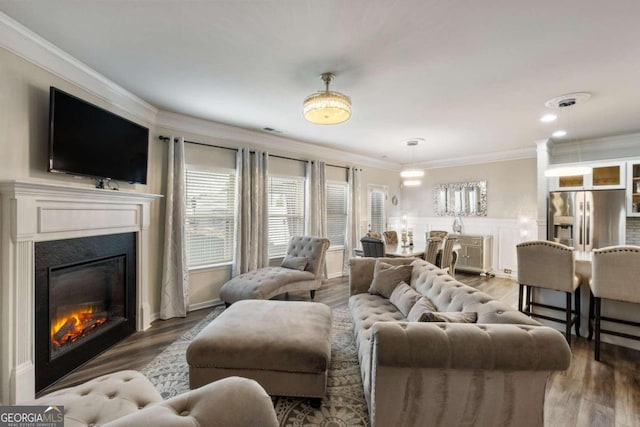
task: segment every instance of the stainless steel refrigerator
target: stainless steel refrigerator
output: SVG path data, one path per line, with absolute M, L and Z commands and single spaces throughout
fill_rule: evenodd
M 576 191 L 550 192 L 548 202 L 549 211 L 547 239 L 573 247 L 577 250 L 584 251 L 615 245 L 621 245 L 625 243 L 626 226 L 625 190 L 598 190 L 596 191 Z

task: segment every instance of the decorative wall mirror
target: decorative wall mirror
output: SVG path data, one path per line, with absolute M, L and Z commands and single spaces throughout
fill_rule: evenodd
M 487 216 L 487 206 L 486 181 L 477 181 L 475 182 L 452 183 L 446 184 L 437 184 L 433 186 L 434 207 L 435 213 L 439 216 Z

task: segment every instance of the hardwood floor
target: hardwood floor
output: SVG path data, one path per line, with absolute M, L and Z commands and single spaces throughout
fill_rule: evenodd
M 552 374 L 547 389 L 545 408 L 545 427 L 615 426 L 624 427 L 640 426 L 640 352 L 604 343 L 601 348 L 602 362 L 596 362 L 593 357 L 593 344 L 584 338 L 577 338 L 572 341 L 572 363 L 567 371 Z M 205 309 L 189 313 L 186 318 L 155 322 L 148 331 L 136 333 L 79 368 L 42 393 L 77 384 L 106 373 L 124 369 L 141 369 L 159 353 L 208 314 L 213 309 Z M 515 307 L 517 299 L 517 285 L 513 280 L 458 273 L 457 279 Z M 328 280 L 316 294 L 315 300 L 326 304 L 334 308 L 346 306 L 348 298 L 347 277 Z M 289 300 L 309 300 L 308 291 L 289 294 Z

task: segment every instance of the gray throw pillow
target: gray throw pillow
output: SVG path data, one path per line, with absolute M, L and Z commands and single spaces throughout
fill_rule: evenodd
M 295 257 L 287 255 L 281 262 L 281 267 L 302 271 L 304 271 L 307 265 L 308 261 L 306 257 Z
M 421 299 L 423 296 L 404 282 L 401 282 L 393 291 L 390 297 L 390 302 L 401 312 L 402 312 L 405 317 L 408 317 L 408 315 L 417 301 Z
M 406 316 L 408 321 L 412 322 L 427 321 L 421 319 L 424 313 L 429 312 L 437 312 L 437 309 L 433 303 L 426 297 L 422 296 L 414 305 Z
M 422 317 L 420 321 L 427 322 L 436 322 L 459 323 L 477 323 L 477 312 L 425 312 Z
M 374 269 L 374 274 L 372 282 L 368 290 L 369 294 L 378 294 L 386 298 L 390 298 L 391 294 L 397 285 L 401 282 L 409 282 L 411 277 L 412 267 L 411 265 L 402 265 L 394 266 L 380 261 L 376 261 Z

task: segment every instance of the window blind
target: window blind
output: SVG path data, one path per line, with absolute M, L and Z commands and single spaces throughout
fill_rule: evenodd
M 285 255 L 287 250 L 289 241 L 292 236 L 304 235 L 304 214 L 305 180 L 303 177 L 290 176 L 270 176 L 268 193 L 269 201 L 268 223 L 269 243 L 269 257 L 276 257 Z
M 386 196 L 384 191 L 372 189 L 370 192 L 370 230 L 382 233 L 385 231 L 385 200 Z
M 231 262 L 233 257 L 234 222 L 235 218 L 235 170 L 218 169 L 207 171 L 186 169 L 186 224 L 185 224 L 189 254 L 188 264 L 189 268 L 194 268 L 223 263 Z
M 326 190 L 327 218 L 327 235 L 330 241 L 330 248 L 336 248 L 344 247 L 347 218 L 347 183 L 327 183 Z

